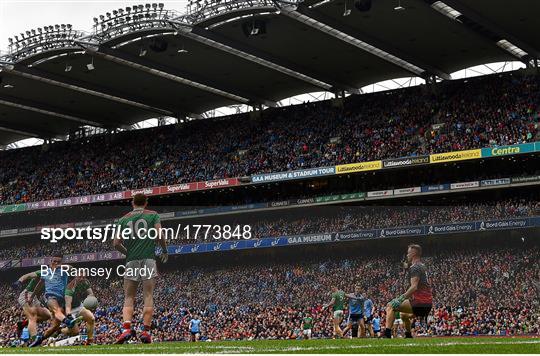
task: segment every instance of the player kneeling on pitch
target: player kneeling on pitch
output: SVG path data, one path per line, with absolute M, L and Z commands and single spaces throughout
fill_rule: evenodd
M 386 308 L 386 321 L 385 338 L 392 338 L 392 329 L 395 319 L 395 312 L 400 312 L 406 331 L 405 338 L 412 338 L 411 326 L 413 317 L 422 318 L 427 317 L 431 310 L 433 301 L 432 294 L 432 290 L 428 278 L 426 266 L 421 261 L 422 249 L 420 245 L 413 244 L 408 246 L 407 255 L 408 271 L 410 282 L 410 286 L 405 293 L 389 302 Z

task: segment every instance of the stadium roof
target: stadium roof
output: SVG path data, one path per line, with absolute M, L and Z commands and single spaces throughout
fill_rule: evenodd
M 317 91 L 358 92 L 362 86 L 388 79 L 412 76 L 449 79 L 452 72 L 479 64 L 517 59 L 527 63 L 540 57 L 540 27 L 535 15 L 540 13 L 540 1 L 524 0 L 514 4 L 501 0 L 384 0 L 307 0 L 303 1 L 237 0 L 206 1 L 191 1 L 184 14 L 162 8 L 162 4 L 146 4 L 112 11 L 95 19 L 92 33 L 77 32 L 68 25 L 59 25 L 31 30 L 10 40 L 10 51 L 0 61 L 0 146 L 29 137 L 53 138 L 61 137 L 84 125 L 115 129 L 154 117 L 194 117 L 214 108 L 235 104 L 274 106 L 279 100 L 299 94 Z

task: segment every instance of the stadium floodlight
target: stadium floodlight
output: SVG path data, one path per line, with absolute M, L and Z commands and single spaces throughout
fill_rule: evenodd
M 405 7 L 401 6 L 401 0 L 398 0 L 398 3 L 396 7 L 394 7 L 394 10 L 400 12 L 400 11 L 404 11 L 405 9 Z
M 129 6 L 125 8 L 126 12 L 129 13 L 131 12 L 131 6 L 130 8 Z
M 155 11 L 156 10 L 158 6 L 157 3 L 152 3 L 152 7 Z
M 94 17 L 93 20 L 96 25 L 99 21 L 98 18 Z
M 37 29 L 40 34 L 43 32 L 43 29 L 40 27 Z
M 13 43 L 13 38 L 8 38 L 8 41 L 10 45 Z
M 164 4 L 163 3 L 159 3 L 158 6 L 160 9 L 161 11 L 164 7 Z
M 87 66 L 88 71 L 91 71 L 95 69 L 94 62 L 94 57 L 91 57 L 91 62 L 88 64 L 87 64 L 86 68 Z
M 108 18 L 111 18 L 111 13 L 107 12 L 106 15 Z
M 183 42 L 182 45 L 181 49 L 178 50 L 177 53 L 184 54 L 189 52 L 189 51 L 185 49 L 184 44 Z
M 66 65 L 65 70 L 63 71 L 68 72 L 70 72 L 72 70 L 72 66 L 67 64 Z
M 67 29 L 70 30 L 72 29 L 72 25 L 71 24 L 67 24 Z
M 141 47 L 139 53 L 139 57 L 143 57 L 147 54 L 147 50 L 146 49 Z
M 112 12 L 114 16 L 117 16 L 118 15 L 118 11 L 117 10 L 113 10 Z

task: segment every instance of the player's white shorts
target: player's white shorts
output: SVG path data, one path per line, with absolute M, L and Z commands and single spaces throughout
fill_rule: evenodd
M 403 323 L 402 319 L 400 317 L 399 319 L 395 319 L 394 324 L 395 325 L 402 325 Z
M 333 315 L 334 319 L 342 319 L 344 314 L 343 310 L 337 310 L 335 311 L 334 311 Z
M 41 305 L 36 297 L 34 296 L 32 300 L 29 303 L 27 300 L 32 292 L 25 290 L 23 290 L 20 294 L 18 298 L 18 302 L 21 307 L 22 307 L 27 304 L 32 307 L 36 307 L 41 306 Z
M 138 282 L 140 281 L 149 280 L 157 276 L 157 267 L 155 259 L 142 259 L 140 260 L 135 260 L 127 262 L 126 266 L 124 279 L 130 280 Z
M 311 338 L 312 330 L 310 329 L 304 329 L 303 331 L 303 335 L 307 336 L 307 337 Z
M 75 308 L 72 308 L 70 314 L 74 319 L 80 316 L 80 314 L 84 307 L 83 304 L 81 304 Z

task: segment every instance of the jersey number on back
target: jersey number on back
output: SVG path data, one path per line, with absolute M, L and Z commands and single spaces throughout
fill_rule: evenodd
M 145 238 L 146 236 L 146 232 L 148 228 L 148 224 L 146 220 L 144 219 L 139 219 L 134 222 L 132 220 L 127 222 L 127 224 L 131 231 L 132 238 Z

